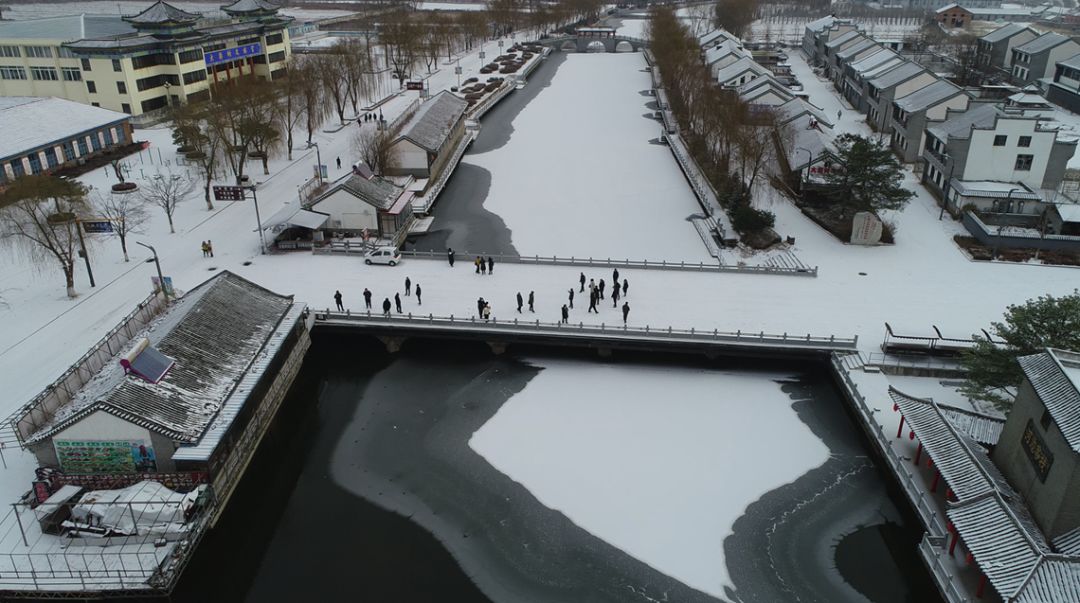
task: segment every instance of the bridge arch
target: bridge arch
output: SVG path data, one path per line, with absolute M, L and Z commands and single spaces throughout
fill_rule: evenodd
M 560 51 L 565 52 L 576 52 L 578 49 L 578 43 L 574 40 L 566 40 L 560 47 Z
M 604 42 L 600 40 L 593 40 L 589 41 L 586 47 L 586 52 L 593 53 L 601 53 L 608 52 Z
M 616 44 L 615 49 L 615 53 L 619 53 L 634 52 L 634 47 L 630 42 L 626 40 L 621 40 Z

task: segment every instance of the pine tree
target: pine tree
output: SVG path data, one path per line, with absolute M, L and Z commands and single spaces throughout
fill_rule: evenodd
M 902 187 L 902 166 L 890 150 L 880 142 L 863 136 L 845 134 L 836 138 L 837 157 L 842 169 L 829 172 L 826 177 L 829 185 L 833 186 L 832 197 L 846 210 L 844 214 L 853 214 L 858 211 L 901 210 L 915 194 Z

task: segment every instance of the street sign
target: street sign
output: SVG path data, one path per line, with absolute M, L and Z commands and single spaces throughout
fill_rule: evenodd
M 170 276 L 163 277 L 164 283 L 164 292 L 166 296 L 175 298 L 175 293 L 172 280 Z M 157 276 L 152 276 L 151 279 L 154 294 L 162 290 L 161 281 Z
M 240 201 L 245 200 L 245 188 L 240 186 L 216 185 L 213 186 L 214 196 L 216 201 Z
M 462 69 L 460 66 L 456 66 L 454 72 L 457 75 L 461 75 L 462 73 Z
M 97 220 L 82 220 L 81 223 L 85 233 L 90 234 L 111 233 L 114 231 L 112 222 L 104 218 Z
M 320 178 L 324 179 L 324 180 L 328 178 L 328 170 L 326 164 L 320 165 L 313 165 L 313 173 L 315 174 L 315 178 Z
M 410 81 L 406 83 L 406 90 L 423 90 L 424 86 L 424 81 Z
M 480 60 L 484 60 L 486 55 L 485 56 L 485 52 L 481 51 L 480 53 L 479 51 L 479 58 Z

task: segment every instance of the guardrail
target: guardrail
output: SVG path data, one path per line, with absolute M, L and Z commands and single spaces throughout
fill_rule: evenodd
M 970 600 L 956 587 L 956 579 L 942 563 L 939 552 L 934 547 L 943 547 L 944 536 L 932 536 L 927 532 L 919 545 L 919 550 L 927 566 L 933 575 L 941 593 L 948 603 L 965 603 Z M 936 545 L 933 541 L 939 541 Z
M 471 119 L 477 120 L 481 119 L 484 114 L 511 92 L 515 90 L 516 82 L 506 78 L 501 83 L 499 89 L 494 92 L 483 99 L 474 107 L 469 115 Z
M 419 200 L 421 204 L 417 205 L 417 199 L 413 199 L 413 213 L 418 214 L 424 214 L 429 211 L 440 193 L 457 167 L 466 150 L 478 135 L 478 130 L 466 130 L 462 138 L 450 159 L 443 167 L 435 182 L 431 184 Z
M 951 362 L 938 358 L 924 356 L 903 358 L 878 352 L 867 353 L 865 364 L 889 368 L 910 368 L 943 370 L 964 371 L 963 365 L 956 361 Z
M 839 358 L 834 354 L 830 361 L 834 371 L 840 376 L 843 386 L 854 401 L 858 415 L 865 425 L 879 451 L 926 527 L 931 534 L 940 535 L 946 533 L 945 525 L 932 501 L 927 500 L 926 492 L 917 486 L 914 477 L 909 469 L 909 463 L 900 457 L 891 446 L 891 439 L 879 422 L 875 419 L 871 408 Z
M 655 328 L 649 325 L 634 327 L 623 325 L 592 324 L 581 322 L 574 324 L 557 322 L 525 321 L 517 319 L 500 321 L 497 317 L 486 320 L 473 316 L 466 317 L 402 314 L 335 312 L 328 310 L 314 312 L 316 324 L 330 322 L 377 327 L 389 325 L 402 329 L 456 331 L 479 333 L 513 333 L 583 338 L 593 341 L 598 339 L 656 341 L 771 347 L 831 351 L 853 351 L 857 345 L 857 337 L 818 336 L 756 332 L 687 329 Z
M 481 253 L 471 253 L 467 251 L 457 252 L 456 256 L 466 262 L 478 255 L 486 258 L 491 257 L 498 263 L 509 263 L 539 265 L 626 268 L 649 270 L 669 270 L 699 272 L 763 274 L 802 276 L 817 277 L 818 267 L 756 266 L 732 265 L 702 262 L 633 260 L 629 259 L 561 257 L 535 255 L 531 256 Z M 445 252 L 414 250 L 402 250 L 401 255 L 408 258 L 445 260 L 446 256 Z

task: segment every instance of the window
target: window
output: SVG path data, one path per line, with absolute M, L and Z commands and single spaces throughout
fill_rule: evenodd
M 55 68 L 47 67 L 31 67 L 31 74 L 33 79 L 41 81 L 57 81 L 59 78 Z
M 122 103 L 121 108 L 122 108 L 122 112 L 129 114 L 131 114 L 131 109 L 129 104 L 127 103 Z
M 77 56 L 69 49 L 65 47 L 61 46 L 58 50 L 59 57 L 64 58 L 77 58 Z
M 113 59 L 112 61 L 112 65 L 114 72 L 121 72 L 122 70 L 121 61 L 118 59 Z
M 1007 135 L 996 135 L 994 139 L 993 146 L 1005 146 L 1007 143 Z
M 63 153 L 65 162 L 72 161 L 75 159 L 74 148 L 71 142 L 67 141 L 62 144 Z
M 88 154 L 89 151 L 85 137 L 80 137 L 77 141 L 78 148 L 80 156 L 84 156 Z
M 183 74 L 183 81 L 185 85 L 196 83 L 194 82 L 203 81 L 207 79 L 206 70 L 200 69 L 194 71 Z
M 100 103 L 96 102 L 91 102 L 91 105 L 95 107 L 100 107 Z
M 16 179 L 25 175 L 25 169 L 23 163 L 21 159 L 16 159 L 11 162 L 12 169 L 15 177 Z
M 157 53 L 133 58 L 132 61 L 133 68 L 137 70 L 153 66 L 164 65 L 175 65 L 175 56 L 171 53 Z
M 106 128 L 103 132 L 106 145 L 112 145 L 113 143 L 112 131 L 111 128 Z
M 202 47 L 204 52 L 210 52 L 226 48 L 226 44 L 222 43 L 213 44 Z
M 24 68 L 20 67 L 16 67 L 0 66 L 0 79 L 7 80 L 26 80 L 27 78 Z
M 1044 410 L 1044 411 L 1040 420 L 1040 424 L 1044 431 L 1048 430 L 1053 421 L 1051 416 L 1048 410 Z
M 201 49 L 193 49 L 195 50 L 190 50 L 179 53 L 179 63 L 184 64 L 200 60 L 203 58 L 203 53 Z
M 95 82 L 91 81 L 87 80 L 89 81 L 86 81 L 88 92 L 92 94 L 97 92 Z
M 242 46 L 259 43 L 260 39 L 257 37 L 242 39 L 237 42 L 237 46 Z
M 167 106 L 167 100 L 165 96 L 161 96 L 141 102 L 141 108 L 143 112 L 151 111 Z
M 285 58 L 285 51 L 279 51 L 273 53 L 269 55 L 269 62 L 272 63 L 283 61 Z
M 0 57 L 19 58 L 22 56 L 18 46 L 8 46 L 0 45 Z
M 63 80 L 66 81 L 82 81 L 82 73 L 79 68 L 64 67 L 61 69 Z
M 90 134 L 89 139 L 90 137 L 90 142 L 93 150 L 97 151 L 101 150 L 101 143 L 97 132 L 95 132 Z
M 53 58 L 53 53 L 52 48 L 47 46 L 25 46 L 24 49 L 25 53 L 28 58 Z
M 125 82 L 119 81 L 117 82 L 116 83 L 117 89 L 119 94 L 126 94 L 127 92 L 126 86 Z
M 1019 136 L 1018 147 L 1030 147 L 1031 140 L 1032 140 L 1031 136 Z
M 26 156 L 26 157 L 30 165 L 31 173 L 36 174 L 40 173 L 42 169 L 40 157 L 37 153 L 32 153 Z
M 44 152 L 46 157 L 46 161 L 49 168 L 53 168 L 59 165 L 59 162 L 55 151 L 55 147 L 48 147 Z
M 83 71 L 91 71 L 91 67 L 90 60 L 85 58 L 81 59 L 81 66 Z
M 1030 171 L 1032 167 L 1033 159 L 1033 155 L 1020 154 L 1022 155 L 1017 155 L 1017 157 L 1014 169 L 1018 171 Z
M 283 42 L 283 37 L 282 33 L 273 34 L 266 37 L 266 44 L 267 46 L 279 44 Z

